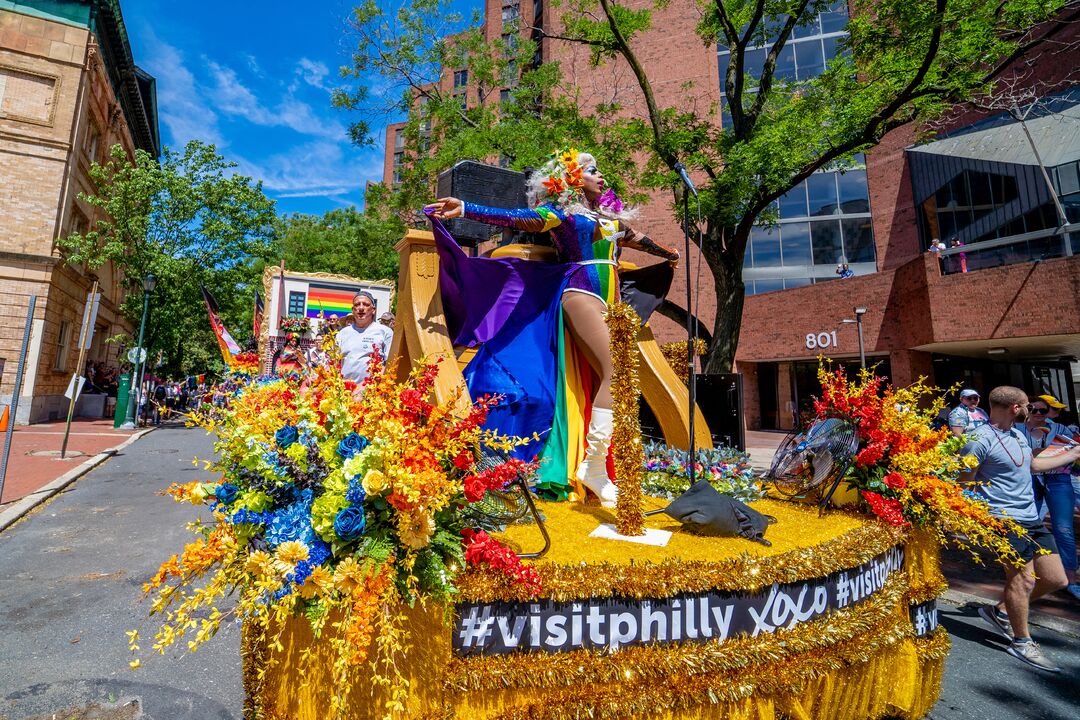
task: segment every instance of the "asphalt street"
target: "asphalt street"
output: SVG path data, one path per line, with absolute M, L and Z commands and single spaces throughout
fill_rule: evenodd
M 0 695 L 0 719 L 67 720 L 62 712 L 94 703 L 120 705 L 134 702 L 149 720 L 241 720 L 243 703 L 239 654 L 239 626 L 229 625 L 194 655 L 178 648 L 161 657 L 149 650 L 154 629 L 140 588 L 161 562 L 192 539 L 185 526 L 198 510 L 158 494 L 172 482 L 211 478 L 190 461 L 211 454 L 211 440 L 199 429 L 163 428 L 136 442 L 0 535 Z M 971 611 L 942 604 L 941 619 L 953 638 L 953 650 L 947 662 L 943 696 L 929 717 L 939 720 L 1073 719 L 1080 716 L 1080 640 L 1037 628 L 1034 633 L 1046 652 L 1065 669 L 1059 676 L 1036 671 L 1006 655 L 1002 646 Z M 132 672 L 125 632 L 138 627 L 143 635 L 143 667 Z

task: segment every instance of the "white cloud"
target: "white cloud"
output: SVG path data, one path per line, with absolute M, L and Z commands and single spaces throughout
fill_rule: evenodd
M 273 107 L 263 104 L 253 91 L 244 84 L 233 69 L 208 59 L 206 63 L 213 80 L 213 86 L 208 90 L 216 107 L 226 115 L 240 117 L 256 125 L 267 127 L 287 127 L 303 135 L 325 138 L 341 142 L 347 142 L 346 128 L 342 123 L 319 117 L 310 105 L 299 99 L 291 92 L 281 97 Z
M 140 58 L 140 65 L 156 78 L 157 97 L 160 121 L 168 128 L 172 145 L 179 147 L 194 139 L 213 144 L 220 148 L 228 145 L 218 126 L 218 117 L 210 107 L 193 74 L 184 63 L 184 56 L 178 49 L 160 39 L 148 28 L 145 32 L 145 41 L 148 52 L 144 58 Z
M 324 63 L 312 60 L 306 57 L 299 60 L 295 72 L 296 77 L 311 86 L 330 93 L 331 89 L 325 81 L 329 73 L 329 68 Z M 291 91 L 295 86 L 290 86 Z
M 363 157 L 356 157 L 356 153 L 348 153 L 341 144 L 319 140 L 290 148 L 288 151 L 272 155 L 255 162 L 239 158 L 240 172 L 262 181 L 265 189 L 274 196 L 283 198 L 306 197 L 337 197 L 352 193 L 360 193 L 368 179 L 382 177 L 382 156 L 372 152 L 365 153 Z

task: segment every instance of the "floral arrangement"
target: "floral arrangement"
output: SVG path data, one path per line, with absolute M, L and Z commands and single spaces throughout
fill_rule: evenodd
M 705 479 L 720 492 L 734 497 L 744 502 L 751 502 L 763 497 L 764 493 L 753 473 L 748 454 L 729 447 L 696 450 L 695 480 Z M 650 442 L 645 445 L 642 484 L 643 492 L 650 495 L 673 499 L 689 489 L 689 454 L 685 451 L 673 448 L 658 442 Z
M 856 423 L 859 436 L 859 450 L 845 478 L 851 488 L 857 491 L 871 512 L 890 524 L 923 528 L 935 534 L 943 545 L 951 538 L 957 545 L 973 553 L 976 546 L 988 549 L 1004 560 L 1015 561 L 1018 557 L 1004 537 L 1008 532 L 1022 532 L 1016 522 L 991 515 L 988 504 L 976 494 L 963 488 L 958 482 L 959 474 L 978 465 L 973 457 L 959 455 L 966 440 L 954 437 L 947 429 L 932 429 L 932 423 L 945 402 L 921 380 L 906 388 L 894 388 L 868 369 L 862 370 L 856 380 L 849 380 L 842 370 L 831 371 L 823 365 L 818 369 L 818 378 L 822 386 L 822 397 L 814 402 L 817 418 L 842 417 Z
M 245 376 L 253 377 L 259 375 L 260 365 L 260 359 L 257 352 L 245 351 L 232 356 L 228 364 L 230 373 L 239 374 Z
M 222 474 L 219 481 L 173 485 L 168 492 L 176 501 L 210 505 L 213 523 L 192 525 L 199 537 L 163 564 L 143 589 L 154 598 L 150 614 L 166 615 L 152 646 L 160 652 L 185 637 L 192 651 L 214 634 L 232 613 L 273 645 L 288 617 L 307 617 L 315 634 L 335 651 L 333 713 L 342 714 L 354 669 L 367 662 L 389 694 L 388 714 L 403 708 L 409 683 L 397 674 L 395 660 L 409 643 L 401 604 L 451 601 L 456 575 L 468 564 L 484 564 L 504 573 L 531 596 L 541 591 L 537 572 L 484 533 L 467 528 L 463 506 L 535 467 L 517 460 L 477 464 L 482 447 L 505 453 L 518 442 L 479 429 L 497 398 L 481 397 L 465 418 L 454 416 L 455 398 L 436 405 L 428 400 L 437 372 L 436 364 L 422 364 L 400 385 L 375 357 L 362 388 L 341 376 L 339 356 L 310 372 L 303 384 L 291 378 L 257 378 L 236 390 L 227 407 L 196 414 L 194 421 L 215 433 L 218 459 L 205 466 Z M 230 592 L 236 598 L 227 612 L 216 605 Z M 138 649 L 138 633 L 129 634 L 133 653 Z
M 308 319 L 304 317 L 282 317 L 279 322 L 279 331 L 283 333 L 290 333 L 305 334 L 310 331 L 310 323 Z
M 672 342 L 661 345 L 661 351 L 666 361 L 685 384 L 688 380 L 687 351 L 688 340 Z M 709 349 L 705 340 L 701 338 L 695 338 L 694 355 L 698 357 L 705 355 Z

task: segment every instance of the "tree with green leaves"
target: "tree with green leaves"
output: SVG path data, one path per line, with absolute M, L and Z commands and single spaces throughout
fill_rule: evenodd
M 518 169 L 538 165 L 552 149 L 572 144 L 594 151 L 608 176 L 626 179 L 632 191 L 674 187 L 673 207 L 682 199 L 674 168 L 678 161 L 707 178 L 699 189 L 704 224 L 696 240 L 713 276 L 717 308 L 705 371 L 730 372 L 738 344 L 744 298 L 743 261 L 753 225 L 775 221 L 774 201 L 818 170 L 848 163 L 855 154 L 872 148 L 886 133 L 909 123 L 921 128 L 953 106 L 993 92 L 994 84 L 1080 19 L 1080 4 L 1075 0 L 851 0 L 847 36 L 838 55 L 819 76 L 793 81 L 778 76 L 776 62 L 795 34 L 837 3 L 833 0 L 695 0 L 700 16 L 695 32 L 704 47 L 726 46 L 731 57 L 720 86 L 729 123 L 718 120 L 718 109 L 665 104 L 640 58 L 643 32 L 663 23 L 669 0 L 648 3 L 611 0 L 557 0 L 550 15 L 558 14 L 558 27 L 539 28 L 522 18 L 519 28 L 527 39 L 487 43 L 475 14 L 469 22 L 449 11 L 450 0 L 407 0 L 391 17 L 370 0 L 354 10 L 353 25 L 359 40 L 349 71 L 357 85 L 336 95 L 340 107 L 379 110 L 407 118 L 403 182 L 394 199 L 399 208 L 416 208 L 429 198 L 434 176 L 460 158 L 502 158 Z M 574 88 L 564 86 L 557 61 L 530 66 L 537 39 L 587 48 L 594 67 L 616 62 L 629 69 L 638 88 L 593 107 L 583 107 Z M 459 92 L 443 79 L 444 71 L 464 69 L 479 98 L 509 84 L 515 88 L 501 101 L 463 105 Z M 354 140 L 370 143 L 369 125 L 353 125 Z M 766 47 L 765 62 L 751 69 L 750 51 Z M 372 82 L 380 83 L 380 93 L 369 92 Z
M 292 214 L 279 217 L 275 225 L 275 237 L 268 261 L 284 260 L 286 269 L 303 272 L 323 272 L 347 275 L 366 280 L 397 279 L 399 257 L 393 246 L 404 236 L 405 224 L 395 216 L 381 218 L 373 213 L 362 213 L 354 207 L 330 210 L 323 215 Z
M 142 279 L 151 273 L 158 278 L 151 300 L 146 346 L 163 354 L 162 374 L 201 372 L 221 365 L 220 352 L 209 324 L 200 290 L 200 283 L 213 291 L 226 326 L 235 329 L 251 326 L 253 287 L 259 279 L 255 259 L 267 256 L 275 218 L 273 202 L 264 195 L 261 184 L 233 172 L 236 165 L 224 159 L 213 146 L 191 140 L 180 154 L 166 148 L 159 160 L 138 149 L 132 161 L 121 145 L 112 146 L 107 164 L 94 164 L 89 172 L 95 191 L 79 198 L 104 212 L 91 229 L 58 240 L 66 262 L 84 265 L 91 271 L 111 261 L 128 292 L 120 310 L 135 327 L 142 316 Z

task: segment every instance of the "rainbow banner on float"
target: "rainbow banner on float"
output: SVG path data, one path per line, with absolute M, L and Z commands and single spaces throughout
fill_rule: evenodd
M 352 310 L 352 299 L 356 291 L 352 288 L 311 283 L 308 287 L 306 305 L 306 317 L 310 318 L 327 317 L 337 317 L 350 314 Z

